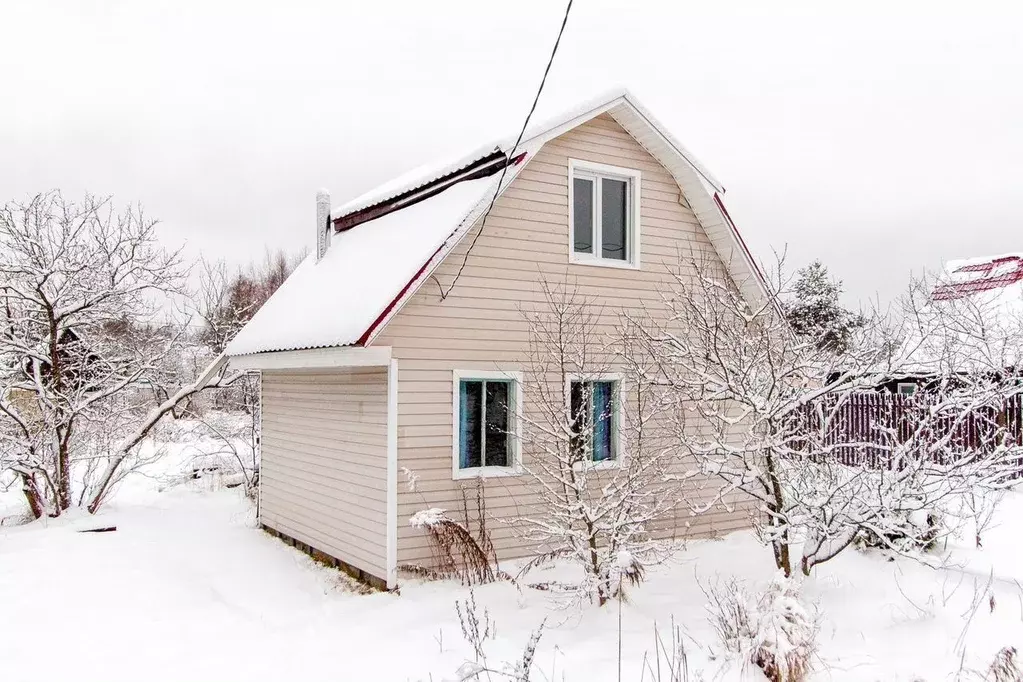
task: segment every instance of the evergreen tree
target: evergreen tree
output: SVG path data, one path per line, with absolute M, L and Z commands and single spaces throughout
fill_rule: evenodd
M 831 277 L 825 265 L 816 260 L 798 271 L 791 298 L 784 306 L 787 319 L 797 335 L 814 340 L 819 348 L 841 353 L 848 351 L 854 331 L 866 325 L 865 316 L 847 309 L 840 304 L 840 297 L 843 292 L 842 282 Z

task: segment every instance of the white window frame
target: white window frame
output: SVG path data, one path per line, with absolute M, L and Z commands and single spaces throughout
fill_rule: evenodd
M 595 382 L 608 381 L 615 382 L 615 409 L 612 418 L 612 427 L 614 431 L 614 438 L 613 443 L 615 450 L 613 459 L 600 461 L 590 460 L 586 462 L 578 462 L 573 465 L 575 469 L 585 468 L 591 469 L 612 468 L 620 467 L 624 456 L 624 442 L 622 428 L 622 406 L 625 395 L 625 383 L 622 373 L 599 373 L 597 374 L 570 374 L 566 377 L 564 390 L 566 414 L 571 418 L 571 383 L 576 382 Z
M 641 239 L 640 201 L 641 193 L 641 172 L 636 169 L 615 166 L 569 158 L 568 194 L 568 241 L 570 262 L 575 264 L 630 269 L 640 269 Z M 600 227 L 601 213 L 601 192 L 598 192 L 596 178 L 605 177 L 618 180 L 626 180 L 629 184 L 628 200 L 629 204 L 629 223 L 626 237 L 628 260 L 619 260 L 601 257 L 601 231 Z M 578 254 L 574 249 L 574 181 L 576 177 L 594 180 L 593 213 L 593 254 Z
M 509 476 L 516 476 L 522 474 L 521 457 L 522 399 L 522 371 L 468 370 L 455 369 L 453 373 L 452 400 L 452 480 Z M 511 397 L 512 405 L 509 411 L 510 421 L 510 452 L 511 464 L 507 466 L 487 466 L 467 468 L 463 469 L 459 467 L 460 455 L 460 384 L 462 380 L 493 380 L 510 381 L 512 385 Z
M 911 397 L 917 393 L 918 387 L 916 383 L 912 382 L 897 382 L 896 392 L 901 396 Z M 913 389 L 908 393 L 904 393 L 903 390 L 904 387 L 910 387 Z

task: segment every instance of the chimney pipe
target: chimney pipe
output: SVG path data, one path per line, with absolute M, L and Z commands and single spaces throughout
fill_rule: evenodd
M 316 253 L 316 262 L 320 261 L 330 247 L 331 235 L 332 230 L 330 223 L 330 197 L 329 193 L 326 189 L 322 189 L 317 192 L 316 199 L 316 239 L 315 243 Z

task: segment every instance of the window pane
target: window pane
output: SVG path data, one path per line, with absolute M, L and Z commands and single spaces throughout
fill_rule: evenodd
M 593 180 L 574 178 L 573 183 L 573 206 L 574 224 L 573 229 L 574 251 L 578 253 L 593 253 L 593 219 L 594 215 L 593 198 Z
M 486 381 L 486 399 L 485 456 L 484 465 L 489 466 L 509 466 L 509 430 L 508 426 L 509 382 L 497 381 Z
M 469 468 L 481 466 L 483 387 L 483 381 L 460 381 L 460 431 L 459 435 L 460 451 L 460 468 Z
M 622 260 L 627 260 L 627 207 L 628 182 L 619 180 L 602 178 L 601 185 L 601 254 L 603 258 Z
M 615 407 L 614 402 L 614 383 L 607 381 L 593 382 L 594 427 L 593 432 L 593 461 L 613 460 L 615 455 L 613 446 L 614 418 Z
M 589 406 L 589 393 L 585 382 L 577 382 L 573 381 L 570 385 L 570 414 L 572 435 L 570 445 L 572 453 L 576 458 L 581 459 L 588 457 L 586 443 L 589 438 L 588 426 Z

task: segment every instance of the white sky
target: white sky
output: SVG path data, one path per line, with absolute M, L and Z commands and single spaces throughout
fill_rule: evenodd
M 327 186 L 336 204 L 431 158 L 517 129 L 532 98 L 563 13 L 563 0 L 358 2 L 61 2 L 0 0 L 0 202 L 58 186 L 72 196 L 88 191 L 143 204 L 150 215 L 161 218 L 167 243 L 240 263 L 261 255 L 265 246 L 293 248 L 312 243 L 315 191 Z M 630 88 L 725 184 L 728 207 L 758 259 L 786 246 L 795 265 L 819 257 L 844 281 L 852 299 L 899 292 L 911 270 L 937 266 L 944 259 L 1023 250 L 1023 2 L 680 2 L 577 0 L 537 117 L 549 115 L 619 84 Z

